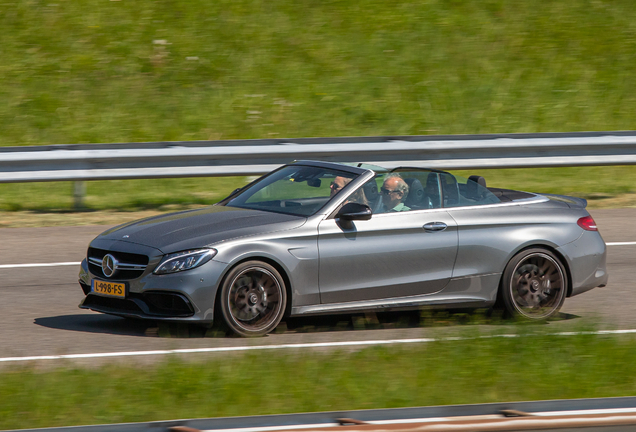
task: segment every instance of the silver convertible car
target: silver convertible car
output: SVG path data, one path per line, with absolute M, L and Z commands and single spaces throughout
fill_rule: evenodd
M 606 246 L 587 210 L 585 200 L 566 196 L 544 195 L 487 187 L 482 177 L 461 178 L 446 172 L 414 168 L 386 169 L 374 166 L 300 161 L 281 167 L 243 187 L 215 205 L 206 208 L 163 215 L 118 226 L 99 235 L 90 244 L 78 278 L 85 295 L 79 307 L 118 316 L 197 323 L 210 326 L 216 320 L 237 334 L 251 337 L 271 332 L 285 316 L 292 316 L 438 307 L 449 308 L 488 308 L 499 304 L 508 314 L 534 320 L 546 320 L 558 312 L 566 298 L 607 284 Z

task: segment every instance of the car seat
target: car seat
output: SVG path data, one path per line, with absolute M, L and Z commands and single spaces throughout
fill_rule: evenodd
M 459 189 L 458 185 L 457 180 L 454 175 L 443 173 L 445 174 L 441 174 L 441 179 L 443 199 L 443 203 L 444 207 L 455 207 L 460 205 L 460 200 Z
M 426 184 L 426 188 L 425 193 L 429 203 L 429 208 L 441 208 L 440 197 L 440 193 L 438 176 L 439 175 L 433 172 L 430 172 L 427 177 Z
M 412 209 L 416 209 L 429 208 L 428 202 L 424 203 L 424 189 L 419 179 L 415 178 L 404 178 L 404 181 L 409 185 L 409 191 L 404 204 Z
M 466 186 L 466 197 L 475 200 L 480 200 L 483 189 L 480 187 L 486 188 L 486 182 L 484 177 L 476 175 L 471 175 L 468 179 Z

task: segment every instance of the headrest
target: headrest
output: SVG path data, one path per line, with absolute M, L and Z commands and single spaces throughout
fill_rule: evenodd
M 419 179 L 413 178 L 405 178 L 404 181 L 408 184 L 409 188 L 409 192 L 407 197 L 404 203 L 407 207 L 421 207 L 422 205 L 424 194 L 424 189 Z
M 363 185 L 363 187 L 364 193 L 366 198 L 369 203 L 375 202 L 379 195 L 377 185 L 375 179 L 372 179 Z
M 476 175 L 471 175 L 468 179 L 484 187 L 486 187 L 486 181 L 484 177 Z

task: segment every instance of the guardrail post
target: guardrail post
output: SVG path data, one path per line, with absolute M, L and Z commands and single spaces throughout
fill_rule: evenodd
M 84 204 L 83 200 L 86 193 L 86 181 L 74 181 L 73 184 L 74 209 L 74 210 L 78 211 L 84 209 Z

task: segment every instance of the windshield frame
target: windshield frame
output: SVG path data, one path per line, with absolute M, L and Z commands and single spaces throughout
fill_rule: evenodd
M 319 213 L 324 209 L 330 207 L 330 204 L 337 202 L 346 197 L 361 177 L 367 177 L 363 175 L 371 170 L 336 163 L 307 161 L 299 161 L 293 163 L 284 165 L 257 179 L 215 204 L 216 205 L 271 212 L 302 217 L 310 217 Z M 327 171 L 331 171 L 335 174 L 341 173 L 351 177 L 351 181 L 340 190 L 332 196 L 327 196 L 324 203 L 309 213 L 301 213 L 287 210 L 291 207 L 271 207 L 255 206 L 249 205 L 245 202 L 235 201 L 242 196 L 249 195 L 245 200 L 246 201 L 263 189 L 277 181 L 270 182 L 272 176 L 276 176 L 280 171 L 291 167 L 304 167 L 322 169 Z M 297 198 L 290 198 L 291 201 Z

